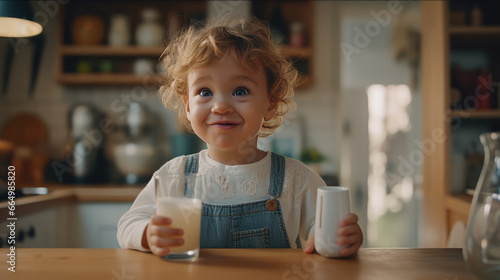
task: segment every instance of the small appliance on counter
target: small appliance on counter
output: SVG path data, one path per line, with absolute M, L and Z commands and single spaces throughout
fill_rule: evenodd
M 130 104 L 127 112 L 125 125 L 123 129 L 124 139 L 113 147 L 113 156 L 114 164 L 117 170 L 123 177 L 121 180 L 128 184 L 135 184 L 147 182 L 153 173 L 158 167 L 158 155 L 155 149 L 154 140 L 154 135 L 152 127 L 150 115 L 144 106 L 135 102 Z
M 104 148 L 105 134 L 99 128 L 99 124 L 104 117 L 104 114 L 91 104 L 77 104 L 69 111 L 68 120 L 69 130 L 70 134 L 68 143 L 65 148 L 65 158 L 66 162 L 72 170 L 72 178 L 69 180 L 80 184 L 87 183 L 103 183 L 107 181 L 108 175 L 107 161 L 105 157 Z

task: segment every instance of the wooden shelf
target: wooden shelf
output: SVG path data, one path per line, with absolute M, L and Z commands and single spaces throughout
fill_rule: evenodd
M 100 45 L 94 46 L 63 45 L 60 50 L 62 55 L 67 56 L 111 56 L 115 57 L 122 56 L 160 56 L 165 48 L 163 47 L 150 47 L 128 46 L 119 47 Z M 312 50 L 309 48 L 297 48 L 286 46 L 280 49 L 284 55 L 295 58 L 308 57 L 312 56 Z
M 309 48 L 297 48 L 285 46 L 281 48 L 281 52 L 286 56 L 292 57 L 295 58 L 304 58 L 312 56 L 313 51 Z
M 65 85 L 110 85 L 115 86 L 119 85 L 130 86 L 157 83 L 162 79 L 162 75 L 139 76 L 134 74 L 133 66 L 136 59 L 143 57 L 158 61 L 165 48 L 164 46 L 152 47 L 143 47 L 134 45 L 119 47 L 102 44 L 89 46 L 72 45 L 71 26 L 75 16 L 86 13 L 95 14 L 105 17 L 116 13 L 115 4 L 108 1 L 96 3 L 71 2 L 64 6 L 59 21 L 60 27 L 56 53 L 56 74 L 58 82 Z M 257 12 L 265 17 L 261 19 L 269 21 L 273 9 L 279 4 L 282 9 L 287 25 L 298 19 L 304 22 L 309 41 L 307 47 L 297 48 L 285 46 L 281 49 L 283 54 L 289 58 L 302 75 L 300 87 L 308 86 L 313 83 L 313 67 L 314 54 L 312 45 L 313 39 L 313 5 L 311 1 L 283 2 L 254 2 L 252 8 L 257 8 Z M 167 11 L 172 10 L 182 18 L 183 24 L 188 24 L 192 20 L 196 20 L 204 16 L 206 9 L 206 1 L 149 1 L 145 2 L 138 1 L 124 4 L 121 12 L 127 15 L 130 21 L 131 29 L 135 29 L 142 20 L 139 12 L 149 5 L 160 11 Z M 113 64 L 115 73 L 104 74 L 98 73 L 79 74 L 77 70 L 80 59 L 84 59 L 95 68 L 105 59 L 110 59 Z M 162 15 L 161 21 L 166 22 L 169 20 Z M 93 69 L 96 73 L 99 70 Z
M 500 37 L 500 26 L 450 26 L 449 31 L 450 35 L 454 36 L 455 35 L 499 35 Z
M 70 85 L 122 85 L 127 86 L 140 85 L 144 85 L 150 87 L 151 85 L 158 84 L 161 79 L 162 79 L 162 75 L 149 75 L 143 76 L 131 74 L 70 74 L 66 73 L 59 76 L 58 81 L 63 84 Z
M 472 26 L 453 26 L 449 28 L 449 33 L 452 44 L 462 46 L 460 45 L 467 46 L 482 47 L 476 45 L 479 43 L 485 43 L 487 46 L 493 43 L 500 44 L 500 26 L 480 26 L 476 27 Z
M 462 110 L 454 110 L 449 113 L 449 118 L 460 118 L 464 119 L 468 118 L 475 119 L 493 119 L 500 118 L 500 110 L 480 110 L 476 111 Z
M 58 77 L 58 82 L 68 85 L 123 85 L 127 86 L 144 84 L 145 82 L 149 85 L 156 82 L 157 83 L 162 79 L 162 75 L 158 74 L 147 76 L 141 76 L 132 74 L 118 73 L 107 74 L 95 73 L 82 74 L 78 73 L 63 73 Z M 61 55 L 67 57 L 120 57 L 134 57 L 149 56 L 159 58 L 164 49 L 163 47 L 146 47 L 128 46 L 124 47 L 100 46 L 87 46 L 65 45 L 60 48 Z M 306 59 L 312 57 L 312 50 L 309 48 L 304 48 L 282 47 L 283 54 L 294 59 Z M 310 86 L 314 81 L 310 75 L 300 77 L 300 87 Z
M 87 14 L 99 16 L 107 23 L 109 18 L 118 13 L 125 15 L 128 21 L 131 42 L 135 42 L 134 36 L 139 24 L 143 22 L 143 12 L 147 7 L 159 11 L 159 23 L 167 27 L 170 17 L 174 14 L 178 17 L 180 25 L 188 24 L 192 21 L 201 20 L 206 16 L 206 1 L 131 1 L 117 7 L 116 3 L 112 1 L 71 1 L 61 7 L 58 24 L 59 29 L 56 48 L 56 64 L 55 68 L 57 81 L 63 85 L 94 86 L 139 86 L 143 85 L 151 88 L 158 85 L 158 81 L 163 78 L 160 74 L 154 74 L 142 76 L 134 74 L 134 64 L 137 59 L 145 58 L 153 62 L 158 61 L 164 50 L 164 46 L 144 47 L 133 44 L 128 46 L 111 46 L 106 43 L 110 26 L 106 26 L 106 32 L 100 45 L 74 45 L 73 26 L 75 20 L 78 16 Z M 90 65 L 91 73 L 79 73 L 78 68 L 79 62 L 83 60 Z M 112 67 L 112 73 L 102 73 L 101 64 L 104 60 L 109 60 Z
M 165 49 L 162 47 L 150 47 L 128 46 L 118 47 L 101 45 L 97 46 L 87 46 L 69 45 L 65 45 L 60 48 L 61 55 L 68 56 L 155 56 L 159 57 Z

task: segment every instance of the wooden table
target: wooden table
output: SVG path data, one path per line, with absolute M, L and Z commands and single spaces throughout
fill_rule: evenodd
M 345 280 L 358 279 L 405 280 L 409 279 L 428 280 L 432 279 L 447 280 L 458 280 L 477 279 L 467 269 L 460 249 L 361 249 L 355 257 L 344 259 L 327 259 L 317 255 L 306 255 L 299 249 L 203 249 L 197 262 L 191 263 L 166 261 L 148 253 L 121 249 L 16 249 L 16 273 L 7 270 L 6 255 L 10 252 L 5 248 L 0 250 L 0 279 L 63 279 L 76 280 L 80 279 L 91 280 L 188 279 L 230 279 L 239 280 L 250 279 L 254 280 L 261 279 L 334 279 Z

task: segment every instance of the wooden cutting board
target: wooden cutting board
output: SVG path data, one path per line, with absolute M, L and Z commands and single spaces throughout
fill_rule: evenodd
M 21 113 L 8 120 L 2 130 L 1 138 L 13 144 L 14 148 L 14 153 L 11 164 L 15 167 L 16 173 L 16 186 L 38 186 L 44 183 L 44 172 L 48 162 L 48 154 L 47 150 L 48 142 L 48 132 L 46 126 L 40 118 L 33 114 L 27 113 Z
M 14 144 L 14 146 L 26 146 L 32 148 L 37 148 L 41 145 L 45 144 L 48 138 L 48 134 L 46 126 L 40 118 L 33 114 L 27 113 L 22 113 L 15 116 L 8 120 L 2 130 L 1 138 L 10 142 Z

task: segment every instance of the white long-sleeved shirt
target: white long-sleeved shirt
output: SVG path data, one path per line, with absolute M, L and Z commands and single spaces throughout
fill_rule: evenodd
M 238 165 L 224 165 L 210 158 L 206 149 L 199 153 L 199 167 L 198 174 L 210 174 L 212 189 L 215 183 L 215 189 L 218 193 L 204 199 L 203 203 L 225 205 L 245 203 L 264 199 L 271 197 L 267 192 L 269 187 L 271 164 L 271 155 L 270 151 L 262 160 L 250 164 Z M 299 161 L 285 156 L 285 173 L 283 191 L 278 199 L 281 205 L 284 222 L 292 249 L 303 246 L 314 228 L 317 187 L 326 186 L 321 177 Z M 118 224 L 118 232 L 117 236 L 120 246 L 123 248 L 147 251 L 141 244 L 144 230 L 156 210 L 155 203 L 155 191 L 154 180 L 151 179 L 135 200 L 130 210 L 123 215 Z M 178 173 L 184 173 L 186 156 L 180 156 L 165 163 L 157 172 L 161 174 Z

